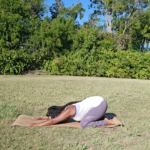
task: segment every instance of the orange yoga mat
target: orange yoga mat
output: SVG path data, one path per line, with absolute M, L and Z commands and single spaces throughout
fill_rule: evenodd
M 34 123 L 39 123 L 45 121 L 43 120 L 33 120 L 31 116 L 23 115 L 19 115 L 18 117 L 11 126 L 27 126 L 27 124 Z M 77 122 L 70 118 L 67 122 L 60 123 L 55 125 L 49 126 L 50 127 L 70 127 L 81 128 L 80 123 L 81 122 Z M 106 114 L 107 118 L 109 119 L 113 119 L 113 121 L 115 124 L 116 125 L 112 125 L 100 126 L 103 127 L 110 127 L 123 126 L 123 125 L 117 118 L 114 114 Z

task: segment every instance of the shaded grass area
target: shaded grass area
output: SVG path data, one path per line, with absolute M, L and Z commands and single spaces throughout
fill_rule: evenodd
M 128 149 L 126 150 L 140 149 L 144 150 L 150 149 L 149 135 L 150 125 L 150 99 L 150 81 L 146 80 L 116 79 L 109 78 L 83 77 L 52 76 L 51 76 L 0 76 L 0 149 L 4 150 L 6 149 L 12 150 L 16 149 L 20 150 L 27 149 L 34 149 L 43 150 L 47 149 L 64 150 L 95 150 L 99 149 L 103 150 L 110 149 L 108 150 Z M 108 103 L 108 113 L 115 113 L 121 122 L 125 125 L 124 127 L 108 128 L 90 128 L 82 129 L 58 127 L 44 127 L 38 128 L 16 127 L 11 127 L 11 125 L 20 113 L 21 114 L 36 116 L 41 116 L 45 115 L 49 106 L 54 105 L 63 105 L 70 101 L 81 100 L 92 95 L 100 95 L 106 99 Z

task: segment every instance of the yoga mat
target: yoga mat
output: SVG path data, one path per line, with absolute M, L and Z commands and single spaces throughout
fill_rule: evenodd
M 31 116 L 23 115 L 19 115 L 18 117 L 11 126 L 26 126 L 28 124 L 33 123 L 37 123 L 44 122 L 44 120 L 33 120 Z M 70 127 L 81 128 L 80 123 L 81 122 L 77 122 L 70 118 L 69 119 L 67 122 L 60 123 L 55 125 L 47 126 L 50 127 L 58 127 L 56 126 L 63 127 Z M 115 115 L 111 114 L 106 114 L 107 118 L 109 119 L 113 119 L 113 123 L 114 121 L 115 125 L 99 126 L 102 127 L 110 127 L 123 126 L 123 124 L 119 121 Z

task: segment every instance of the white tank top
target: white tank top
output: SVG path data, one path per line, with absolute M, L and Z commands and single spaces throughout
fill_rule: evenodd
M 104 99 L 102 97 L 98 96 L 94 96 L 87 98 L 83 100 L 82 101 L 75 104 L 72 104 L 76 106 L 76 113 L 74 117 L 72 118 L 77 121 L 81 121 L 81 120 L 91 108 L 96 107 L 101 104 L 101 103 Z

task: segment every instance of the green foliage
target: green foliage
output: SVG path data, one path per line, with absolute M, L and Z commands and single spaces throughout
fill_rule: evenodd
M 125 0 L 117 1 L 111 0 L 105 1 L 91 0 L 91 6 L 96 5 L 96 10 L 92 16 L 91 14 L 92 19 L 80 26 L 75 20 L 79 17 L 82 19 L 85 11 L 81 3 L 77 3 L 71 7 L 66 8 L 61 0 L 55 0 L 56 3 L 49 8 L 52 14 L 51 18 L 46 17 L 42 19 L 41 18 L 46 10 L 44 4 L 44 0 L 6 0 L 0 0 L 0 74 L 19 74 L 30 69 L 45 69 L 52 72 L 54 74 L 66 75 L 87 76 L 115 77 L 120 78 L 132 78 L 149 79 L 149 53 L 138 53 L 134 51 L 148 51 L 150 39 L 150 19 L 149 14 L 150 10 L 148 6 L 149 4 L 148 0 L 138 1 L 137 2 L 131 1 L 126 2 Z M 106 22 L 109 33 L 105 31 L 104 27 L 97 24 L 99 20 L 97 17 L 98 13 L 100 15 L 106 15 L 107 24 Z M 147 49 L 143 49 L 145 44 Z M 113 29 L 115 32 L 111 32 Z
M 49 10 L 51 14 L 51 18 L 53 19 L 57 18 L 57 15 L 59 15 L 59 10 L 64 7 L 64 3 L 60 0 L 55 0 L 55 2 L 56 3 L 52 4 L 53 5 L 49 7 Z
M 50 57 L 46 59 L 51 59 L 56 56 L 62 54 L 67 53 L 67 51 L 70 51 L 72 43 L 72 38 L 75 30 L 74 27 L 74 20 L 71 18 L 66 18 L 62 17 L 59 15 L 56 19 L 50 20 L 52 19 L 45 18 L 41 23 L 41 20 L 39 19 L 37 20 L 35 25 L 32 26 L 33 30 L 33 33 L 28 40 L 28 41 L 25 47 L 28 52 L 31 53 L 38 51 L 41 49 L 47 53 L 46 55 L 48 55 Z M 33 17 L 33 22 L 35 22 L 34 19 Z
M 148 30 L 149 25 L 148 21 L 150 17 L 150 1 L 148 0 L 141 0 L 143 1 L 137 0 L 138 1 L 132 0 L 122 0 L 118 1 L 114 0 L 90 0 L 91 4 L 90 7 L 94 7 L 95 9 L 91 16 L 95 15 L 104 16 L 105 18 L 105 24 L 107 27 L 107 31 L 111 33 L 115 32 L 119 38 L 121 36 L 121 40 L 118 39 L 117 43 L 119 45 L 117 49 L 120 50 L 134 49 L 137 51 L 142 50 L 143 52 L 145 43 L 147 43 L 147 48 L 148 50 L 149 37 L 148 39 L 147 33 L 149 33 L 149 28 Z
M 76 3 L 76 5 L 72 5 L 72 6 L 67 8 L 65 7 L 63 2 L 60 0 L 55 0 L 55 3 L 51 5 L 49 9 L 50 11 L 52 20 L 53 19 L 54 19 L 58 17 L 59 15 L 64 16 L 68 18 L 72 17 L 75 21 L 79 15 L 81 20 L 82 19 L 84 15 L 85 10 L 86 9 L 82 8 L 82 4 L 80 3 Z
M 76 20 L 79 15 L 79 17 L 81 20 L 84 16 L 85 9 L 81 7 L 83 6 L 82 5 L 80 2 L 79 4 L 73 5 L 72 6 L 68 8 L 62 7 L 59 11 L 60 14 L 64 15 L 68 18 L 72 17 L 74 21 L 75 20 Z
M 33 66 L 31 67 L 32 62 L 30 56 L 22 50 L 18 51 L 12 50 L 10 51 L 6 50 L 2 50 L 2 54 L 0 54 L 0 60 L 3 60 L 1 61 L 0 62 L 0 74 L 6 74 L 4 75 L 11 74 L 21 74 L 22 72 L 33 68 Z
M 5 49 L 9 49 L 9 50 L 13 49 L 16 50 L 19 48 L 25 47 L 24 46 L 26 41 L 29 37 L 30 33 L 31 35 L 32 33 L 29 27 L 34 23 L 30 21 L 32 16 L 36 16 L 36 18 L 43 16 L 44 11 L 45 7 L 43 5 L 43 0 L 23 0 L 25 1 L 19 0 L 10 0 L 4 1 L 6 0 L 0 0 L 0 52 L 3 48 Z
M 150 79 L 150 69 L 149 65 L 150 61 L 150 54 L 148 53 L 141 53 L 125 51 L 114 52 L 103 50 L 96 50 L 92 49 L 90 53 L 84 53 L 83 51 L 79 51 L 72 55 L 64 56 L 63 56 L 58 59 L 58 58 L 50 62 L 46 62 L 45 69 L 51 72 L 56 75 L 64 75 L 83 76 L 91 76 L 106 77 L 127 78 L 146 79 Z
M 73 45 L 72 47 L 74 51 L 77 50 L 81 49 L 81 51 L 84 51 L 88 53 L 89 52 L 93 49 L 103 49 L 103 48 L 108 50 L 109 51 L 116 51 L 116 49 L 115 40 L 116 40 L 113 36 L 113 34 L 106 32 L 100 32 L 98 28 L 90 28 L 87 26 L 83 27 L 77 32 L 78 33 L 74 35 L 73 40 Z

